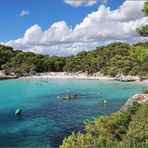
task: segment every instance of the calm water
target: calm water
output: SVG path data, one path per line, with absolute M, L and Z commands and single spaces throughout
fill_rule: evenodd
M 63 137 L 67 136 L 73 131 L 77 131 L 82 129 L 84 120 L 88 119 L 92 119 L 101 115 L 109 114 L 118 110 L 124 103 L 128 98 L 136 93 L 141 92 L 145 88 L 147 84 L 137 83 L 138 82 L 126 83 L 122 83 L 114 81 L 106 81 L 84 80 L 48 80 L 35 79 L 31 80 L 16 80 L 0 81 L 0 146 L 18 147 L 25 146 L 41 147 L 45 146 L 50 147 L 55 147 L 61 144 Z M 63 95 L 67 95 L 69 90 L 72 93 L 78 93 L 82 96 L 78 99 L 74 100 L 69 100 L 61 101 L 57 99 L 57 96 Z M 22 116 L 18 118 L 14 115 L 16 108 L 20 107 L 24 108 Z M 102 103 L 104 99 L 108 99 L 108 103 L 105 107 Z

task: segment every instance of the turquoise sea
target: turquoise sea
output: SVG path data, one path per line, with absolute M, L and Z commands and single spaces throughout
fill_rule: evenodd
M 47 147 L 56 147 L 61 143 L 63 138 L 68 135 L 73 131 L 82 130 L 84 125 L 83 122 L 88 119 L 93 119 L 100 116 L 112 113 L 118 110 L 125 102 L 128 98 L 137 93 L 141 92 L 144 88 L 148 87 L 148 84 L 144 84 L 139 82 L 124 82 L 108 81 L 86 80 L 64 80 L 58 79 L 54 80 L 46 79 L 42 80 L 42 79 L 20 79 L 16 80 L 12 80 L 0 81 L 0 147 Z M 56 98 L 59 96 L 67 95 L 69 91 L 71 94 L 79 93 L 81 98 L 73 100 L 66 100 L 62 101 Z M 18 117 L 15 116 L 15 110 L 20 107 L 24 108 L 23 109 L 22 116 Z M 107 104 L 105 107 L 103 104 L 103 99 L 107 99 Z

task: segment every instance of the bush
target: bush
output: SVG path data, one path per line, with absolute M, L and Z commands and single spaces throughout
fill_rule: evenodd
M 137 148 L 142 147 L 144 148 L 148 146 L 148 123 L 147 125 L 148 118 L 148 114 L 147 116 L 148 110 L 148 102 L 143 105 L 137 104 L 139 103 L 135 103 L 125 111 L 115 113 L 109 116 L 102 116 L 98 118 L 93 121 L 89 121 L 85 123 L 85 133 L 72 133 L 72 135 L 67 138 L 64 139 L 63 144 L 59 147 L 64 148 L 76 148 L 97 147 L 101 147 L 99 148 L 106 147 L 125 147 L 129 148 L 132 147 Z
M 148 89 L 146 89 L 144 90 L 143 91 L 144 94 L 148 94 Z

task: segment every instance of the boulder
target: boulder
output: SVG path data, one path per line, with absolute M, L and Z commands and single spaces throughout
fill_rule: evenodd
M 135 81 L 139 81 L 141 79 L 137 76 L 133 76 L 129 75 L 126 76 L 121 74 L 117 74 L 115 77 L 115 81 L 116 80 L 123 82 L 128 82 Z

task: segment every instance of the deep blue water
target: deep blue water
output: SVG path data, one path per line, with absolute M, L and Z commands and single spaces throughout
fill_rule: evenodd
M 125 102 L 128 98 L 137 93 L 142 91 L 146 87 L 148 87 L 148 84 L 144 84 L 136 82 L 124 83 L 113 81 L 107 81 L 85 80 L 53 80 L 45 79 L 47 80 L 37 79 L 31 79 L 29 80 L 14 80 L 0 81 L 0 147 L 25 147 L 29 146 L 36 147 L 55 147 L 61 144 L 63 138 L 68 135 L 73 131 L 83 130 L 82 129 L 84 125 L 83 122 L 87 119 L 92 119 L 101 115 L 109 114 L 114 112 L 118 110 Z M 80 99 L 70 100 L 59 101 L 56 97 L 62 95 L 67 95 L 69 90 L 70 93 L 80 93 Z M 22 116 L 18 118 L 14 115 L 15 111 L 19 107 L 23 107 L 23 112 Z M 108 102 L 106 106 L 103 105 L 103 99 L 107 99 Z

